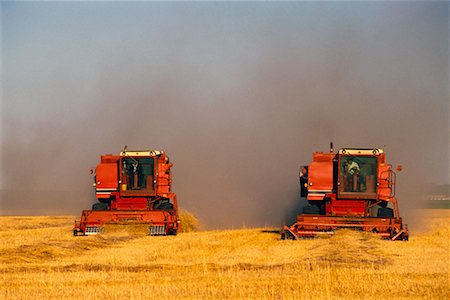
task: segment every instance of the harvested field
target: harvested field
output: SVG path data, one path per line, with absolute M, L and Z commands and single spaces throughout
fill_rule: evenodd
M 274 229 L 251 229 L 191 232 L 165 237 L 149 237 L 136 228 L 119 227 L 103 235 L 82 237 L 73 237 L 71 229 L 74 217 L 0 217 L 0 279 L 0 299 L 142 299 L 213 298 L 290 299 L 296 298 L 319 299 L 361 299 L 423 298 L 449 299 L 449 211 L 440 212 L 440 216 L 424 233 L 412 234 L 409 242 L 393 242 L 381 240 L 369 234 L 345 230 L 339 231 L 332 237 L 297 241 L 282 241 Z

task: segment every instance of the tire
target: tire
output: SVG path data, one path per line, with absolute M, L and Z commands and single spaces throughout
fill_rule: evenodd
M 171 229 L 168 231 L 168 235 L 171 235 L 176 236 L 177 234 L 177 230 L 175 229 Z
M 99 211 L 107 210 L 108 209 L 108 205 L 105 203 L 96 203 L 92 205 L 92 210 Z
M 158 207 L 158 209 L 165 210 L 173 210 L 173 204 L 171 203 L 161 203 Z
M 78 235 L 78 231 L 77 230 L 73 230 L 73 236 L 77 236 Z
M 380 207 L 378 210 L 377 215 L 377 217 L 382 217 L 393 218 L 394 216 L 393 210 L 394 209 L 385 207 L 387 208 Z
M 281 236 L 281 240 L 293 240 L 295 239 L 293 235 L 288 231 L 286 231 L 282 233 Z
M 318 206 L 312 205 L 308 205 L 303 208 L 303 214 L 320 214 L 320 208 Z

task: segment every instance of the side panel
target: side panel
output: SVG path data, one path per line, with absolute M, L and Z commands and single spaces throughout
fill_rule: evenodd
M 112 192 L 117 191 L 118 187 L 118 156 L 102 156 L 100 164 L 96 168 L 96 198 L 110 198 Z
M 307 200 L 323 200 L 325 194 L 332 192 L 333 188 L 333 168 L 332 155 L 320 154 L 315 154 L 313 162 L 309 164 L 308 173 L 308 191 Z
M 378 175 L 378 182 L 379 184 L 378 189 L 378 193 L 377 195 L 380 200 L 389 201 L 391 198 L 392 184 L 395 183 L 391 181 L 391 175 L 390 177 L 391 170 L 390 165 L 381 165 L 379 166 Z
M 167 156 L 163 155 L 161 155 L 157 160 L 157 189 L 156 193 L 161 196 L 166 197 L 170 193 L 171 189 L 172 176 L 171 175 L 171 168 L 173 164 L 168 162 L 168 160 Z

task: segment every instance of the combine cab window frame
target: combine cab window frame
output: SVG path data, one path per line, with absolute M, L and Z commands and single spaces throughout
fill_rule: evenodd
M 372 155 L 357 155 L 341 154 L 338 155 L 337 174 L 338 178 L 337 182 L 338 186 L 337 191 L 337 199 L 377 199 L 378 165 L 378 156 Z M 355 171 L 353 175 L 344 174 L 344 163 L 348 161 L 350 158 L 354 159 L 360 169 L 359 170 L 359 174 Z M 372 170 L 368 173 L 361 170 L 367 170 L 367 165 L 372 165 Z M 353 186 L 353 180 L 358 180 Z M 366 159 L 367 163 L 361 163 Z M 361 187 L 366 190 L 362 192 Z M 367 191 L 368 188 L 373 191 Z M 369 160 L 373 160 L 373 162 L 369 162 Z
M 122 156 L 119 161 L 120 177 L 120 192 L 122 196 L 134 196 L 139 195 L 146 196 L 155 194 L 155 188 L 154 184 L 156 171 L 156 164 L 155 157 L 146 157 Z M 135 187 L 135 178 L 130 176 L 134 175 L 133 170 L 133 162 L 137 160 L 137 178 L 138 182 Z M 150 169 L 152 173 L 146 174 L 142 166 L 151 165 Z M 147 161 L 147 159 L 150 163 L 141 162 L 144 160 Z

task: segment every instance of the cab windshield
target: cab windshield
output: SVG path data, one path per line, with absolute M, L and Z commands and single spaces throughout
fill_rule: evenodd
M 122 190 L 144 190 L 151 189 L 153 180 L 154 172 L 154 159 L 146 157 L 145 158 L 139 157 L 124 157 L 122 160 Z
M 373 156 L 341 156 L 340 161 L 340 192 L 351 193 L 376 193 L 377 163 L 377 158 Z

